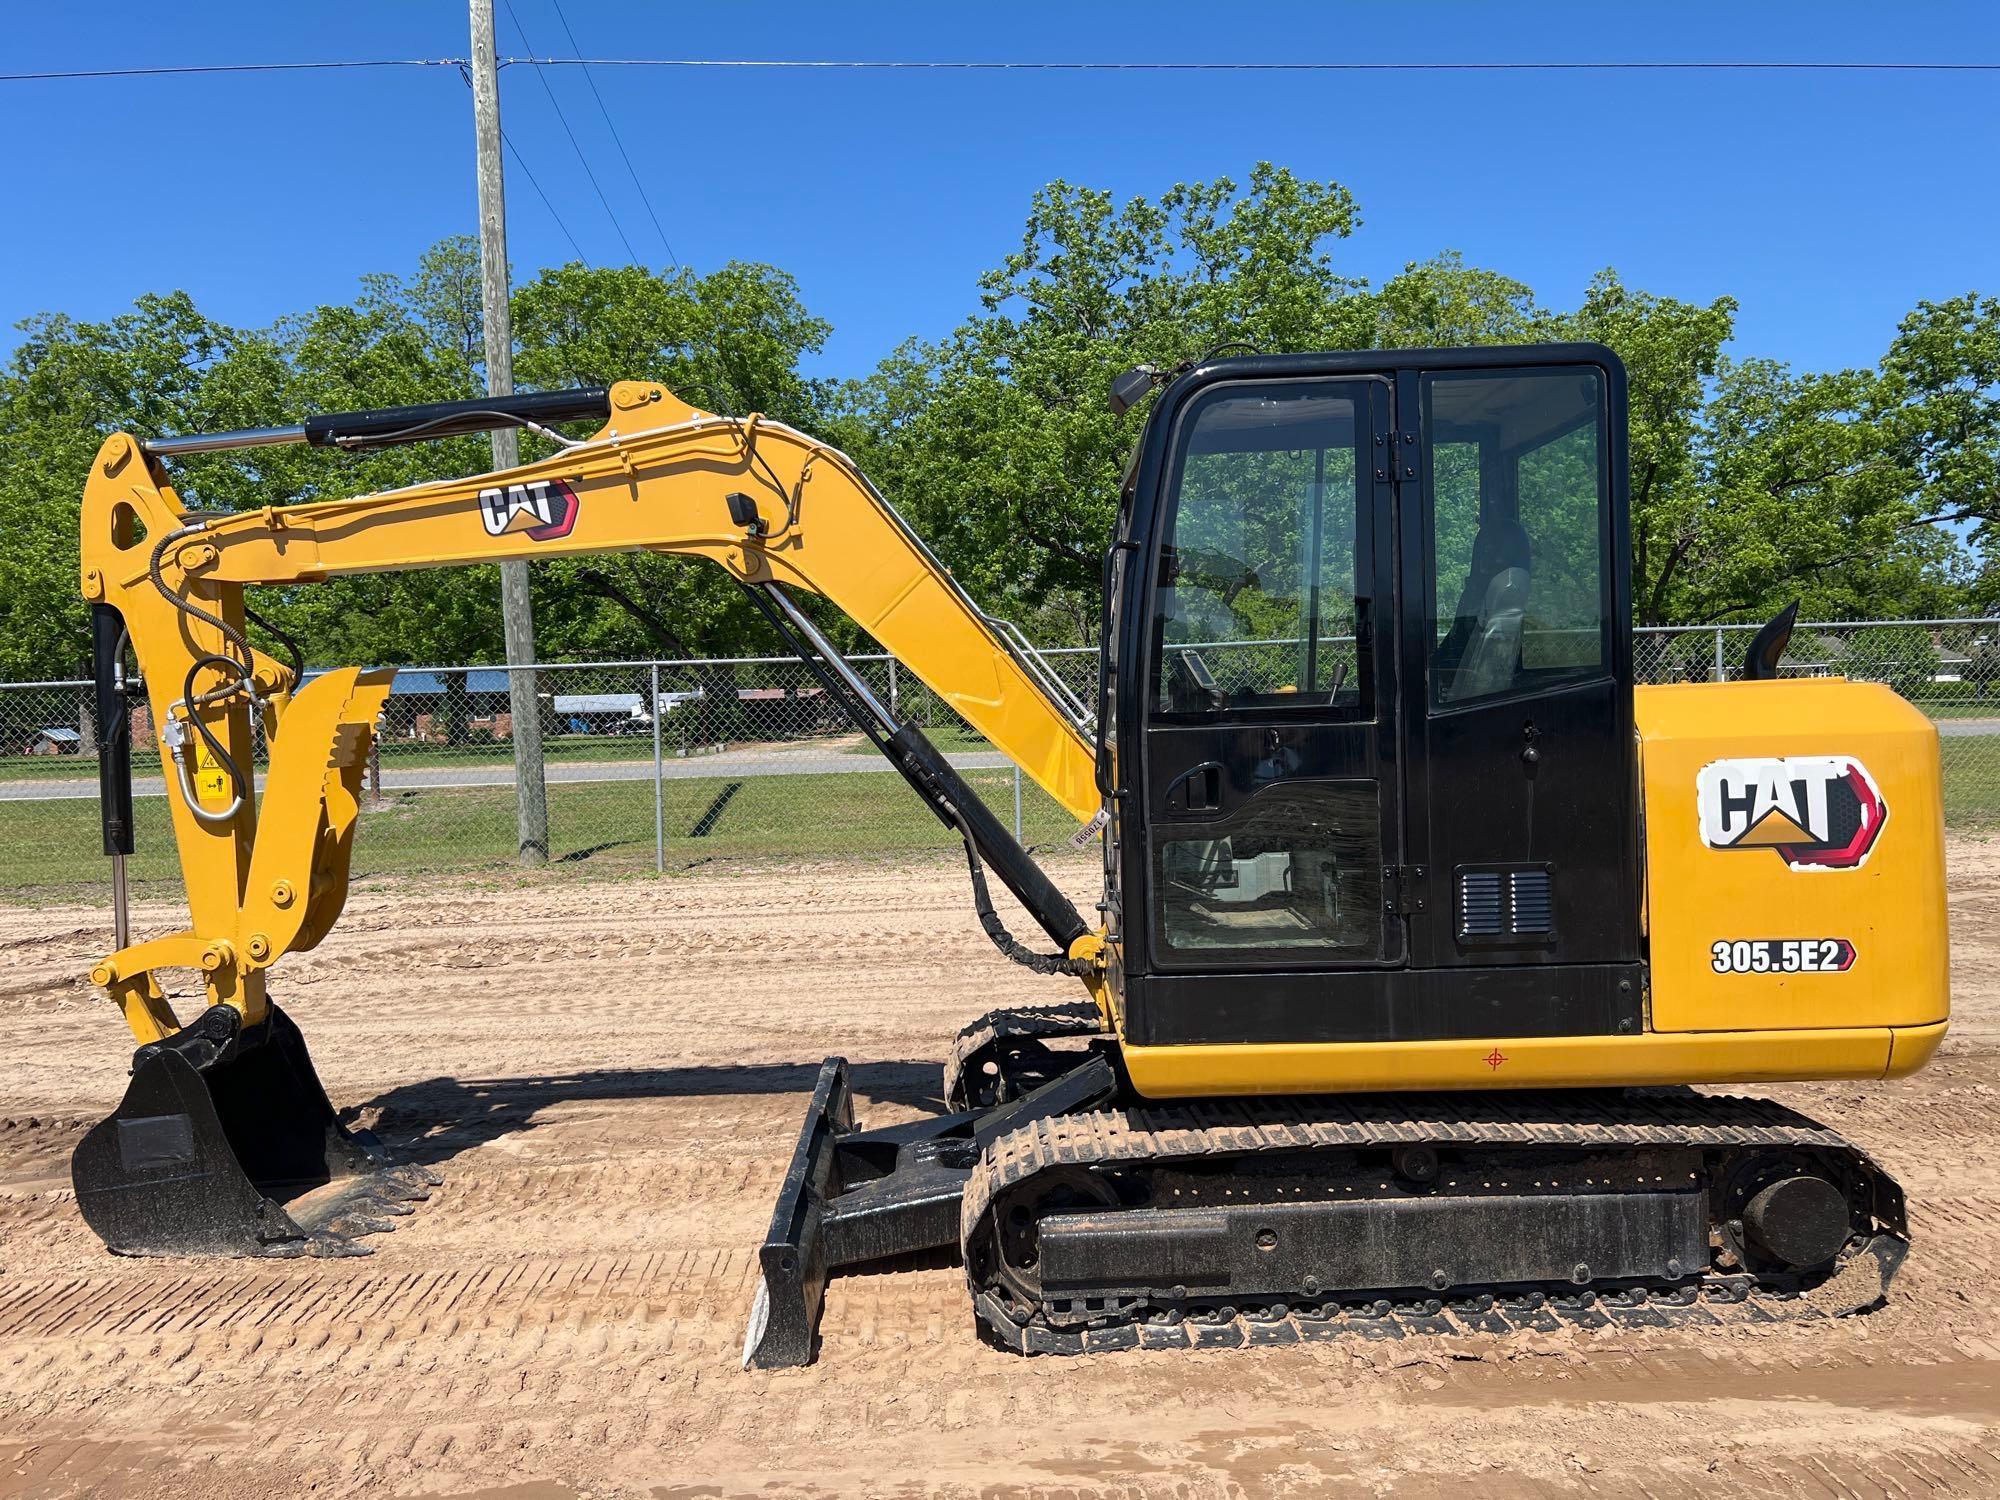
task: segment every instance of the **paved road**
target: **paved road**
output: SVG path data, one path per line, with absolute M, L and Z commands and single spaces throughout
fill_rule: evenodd
M 660 773 L 665 780 L 892 771 L 893 767 L 879 755 L 797 751 L 749 750 L 664 760 Z M 384 792 L 506 786 L 516 782 L 512 763 L 481 763 L 468 765 L 402 769 L 384 766 Z M 640 761 L 588 762 L 548 762 L 546 779 L 553 784 L 649 781 L 654 769 L 649 759 Z M 0 801 L 94 800 L 99 792 L 96 780 L 0 781 Z M 958 770 L 1007 768 L 1012 764 L 998 752 L 959 752 L 945 757 Z M 134 777 L 134 796 L 155 798 L 166 793 L 162 777 Z
M 801 750 L 747 750 L 664 760 L 661 775 L 666 780 L 889 771 L 894 768 L 878 755 Z M 406 769 L 389 766 L 384 769 L 384 791 L 510 786 L 516 781 L 511 763 L 481 763 L 464 765 Z M 611 762 L 549 762 L 546 777 L 553 785 L 650 780 L 654 770 L 649 759 Z M 95 799 L 98 785 L 94 779 L 0 781 L 0 801 L 29 801 Z M 2000 736 L 2000 717 L 1937 720 L 1940 736 L 1947 738 Z M 1012 764 L 998 752 L 958 752 L 946 757 L 959 770 L 1007 768 Z M 164 796 L 164 783 L 160 777 L 137 777 L 134 783 L 135 797 Z

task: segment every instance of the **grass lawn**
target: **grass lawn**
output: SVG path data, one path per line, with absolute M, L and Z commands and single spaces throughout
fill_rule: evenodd
M 96 780 L 97 762 L 95 755 L 32 756 L 14 754 L 0 756 L 0 781 L 57 780 Z M 147 763 L 158 758 L 141 751 L 135 758 L 135 774 L 148 774 Z
M 935 748 L 944 753 L 986 753 L 995 750 L 991 742 L 968 726 L 956 724 L 936 727 L 918 726 Z M 877 755 L 881 753 L 866 738 L 856 735 L 851 742 L 842 743 L 841 748 L 844 753 L 859 755 Z
M 1923 699 L 1915 700 L 1917 707 L 1934 719 L 2000 719 L 2000 696 L 1989 696 L 1978 700 L 1967 698 L 1936 702 Z
M 1992 828 L 2000 825 L 2000 736 L 1947 736 L 1940 740 L 1943 769 L 1945 816 L 1948 828 Z
M 458 746 L 392 740 L 381 745 L 381 759 L 388 769 L 446 769 L 464 766 L 510 765 L 513 759 L 510 743 L 476 742 Z M 560 763 L 650 762 L 653 754 L 650 736 L 576 736 L 554 736 L 544 740 L 545 760 Z M 57 780 L 96 780 L 96 756 L 0 756 L 0 781 Z M 156 776 L 162 774 L 157 748 L 148 748 L 134 753 L 134 776 Z M 662 748 L 666 757 L 675 759 L 675 746 L 668 744 Z
M 477 741 L 458 746 L 408 741 L 387 741 L 379 747 L 386 772 L 512 765 L 511 744 Z M 651 736 L 565 735 L 544 739 L 544 758 L 551 763 L 578 764 L 627 763 L 651 764 Z M 39 781 L 96 781 L 98 765 L 94 754 L 71 756 L 0 755 L 0 782 Z M 728 749 L 824 751 L 870 755 L 879 753 L 866 739 L 857 734 L 833 737 L 832 742 L 807 740 L 729 741 Z M 961 726 L 926 731 L 940 749 L 951 751 L 991 751 L 990 743 Z M 134 776 L 163 775 L 157 748 L 147 748 L 134 754 Z M 677 743 L 671 738 L 662 743 L 662 755 L 668 762 L 681 759 Z M 713 750 L 709 745 L 698 746 L 696 758 Z
M 664 783 L 665 857 L 669 872 L 712 861 L 899 857 L 923 851 L 956 851 L 956 839 L 920 804 L 898 776 L 877 771 L 810 775 L 674 780 Z M 355 843 L 355 875 L 511 870 L 516 836 L 512 787 L 411 790 L 392 794 L 385 807 L 364 812 Z M 27 901 L 67 896 L 108 900 L 108 866 L 102 855 L 94 800 L 0 802 L 0 898 Z M 579 872 L 649 872 L 654 860 L 653 784 L 645 781 L 550 785 L 552 864 Z M 1954 829 L 2000 829 L 2000 736 L 1947 738 L 1942 743 L 1946 821 Z M 180 884 L 163 797 L 136 799 L 137 846 L 129 874 L 138 893 L 168 894 Z M 1023 781 L 1023 835 L 1029 844 L 1064 846 L 1076 824 L 1039 789 Z M 1005 824 L 1012 821 L 1013 778 L 1009 769 L 964 773 Z M 978 742 L 954 743 L 952 749 L 977 749 Z
M 926 850 L 956 850 L 957 841 L 893 773 L 857 773 L 674 780 L 664 783 L 665 854 L 668 871 L 711 861 L 889 857 Z M 512 787 L 394 791 L 383 808 L 364 811 L 355 842 L 355 875 L 510 868 L 516 843 Z M 108 863 L 102 856 L 94 801 L 0 802 L 0 895 L 15 899 L 108 891 Z M 589 871 L 650 871 L 655 858 L 653 785 L 646 781 L 549 785 L 552 864 Z M 137 848 L 127 872 L 136 892 L 166 894 L 179 883 L 164 797 L 135 802 Z M 1076 824 L 1032 783 L 1023 783 L 1023 835 L 1030 844 L 1058 844 L 1074 832 Z M 969 771 L 965 777 L 1003 820 L 1011 824 L 1013 779 L 1009 770 Z

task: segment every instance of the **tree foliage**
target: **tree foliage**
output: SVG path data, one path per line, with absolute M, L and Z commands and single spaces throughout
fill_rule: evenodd
M 1141 410 L 1114 416 L 1104 400 L 1110 378 L 1138 363 L 1166 368 L 1226 342 L 1241 341 L 1265 350 L 1350 346 L 1367 316 L 1344 305 L 1360 286 L 1336 270 L 1326 245 L 1350 235 L 1357 221 L 1352 197 L 1338 184 L 1313 184 L 1264 164 L 1241 193 L 1231 181 L 1176 185 L 1156 202 L 1138 196 L 1118 205 L 1109 194 L 1059 181 L 1035 194 L 1020 248 L 980 280 L 981 310 L 946 341 L 902 346 L 872 378 L 850 389 L 849 431 L 860 456 L 972 590 L 992 604 L 1042 618 L 1043 630 L 1079 640 L 1094 630 L 1099 557 L 1114 517 L 1119 475 L 1144 418 Z
M 1033 196 L 1019 244 L 978 281 L 976 307 L 948 338 L 904 343 L 864 379 L 838 384 L 805 373 L 830 332 L 782 270 L 735 262 L 705 274 L 572 264 L 543 270 L 515 290 L 516 378 L 531 389 L 651 377 L 713 411 L 770 413 L 850 450 L 976 596 L 1052 642 L 1093 638 L 1100 553 L 1143 410 L 1114 416 L 1104 398 L 1111 377 L 1142 362 L 1163 370 L 1233 341 L 1266 351 L 1599 339 L 1618 351 L 1630 372 L 1635 611 L 1641 623 L 1695 623 L 1762 616 L 1795 594 L 1820 618 L 2000 607 L 2000 298 L 1973 293 L 1918 303 L 1874 368 L 1807 373 L 1733 348 L 1735 301 L 1692 303 L 1628 287 L 1607 269 L 1569 310 L 1544 307 L 1525 283 L 1446 251 L 1374 286 L 1343 265 L 1342 248 L 1361 220 L 1349 190 L 1260 163 L 1242 184 L 1224 177 L 1129 199 L 1058 180 Z M 477 247 L 456 238 L 433 247 L 408 274 L 367 277 L 355 297 L 246 330 L 210 320 L 184 292 L 141 297 L 128 313 L 94 324 L 51 312 L 29 319 L 0 379 L 0 678 L 71 673 L 82 663 L 88 631 L 75 580 L 77 505 L 90 457 L 111 430 L 157 433 L 259 425 L 309 414 L 471 396 L 484 389 Z M 644 555 L 539 564 L 534 573 L 539 646 L 545 657 L 725 653 L 768 645 L 761 623 L 717 569 Z M 319 661 L 494 661 L 503 653 L 492 569 L 349 578 L 259 601 Z M 224 510 L 358 493 L 489 467 L 485 440 L 466 438 L 353 456 L 297 446 L 204 455 L 175 468 L 188 504 Z
M 78 504 L 91 457 L 108 433 L 197 431 L 263 425 L 321 413 L 470 397 L 485 389 L 477 246 L 451 239 L 425 253 L 412 276 L 370 276 L 353 302 L 319 307 L 259 331 L 230 329 L 203 317 L 185 294 L 142 298 L 131 313 L 98 325 L 51 315 L 31 320 L 0 385 L 0 679 L 77 670 L 87 653 L 87 614 L 76 589 Z M 829 328 L 806 311 L 791 278 L 767 266 L 729 264 L 706 276 L 572 265 L 545 271 L 516 289 L 517 381 L 538 388 L 652 377 L 719 411 L 764 410 L 811 429 L 824 402 L 821 386 L 800 374 L 801 359 L 821 346 Z M 726 653 L 762 641 L 760 620 L 714 568 L 643 555 L 546 564 L 532 569 L 539 648 L 544 657 Z M 356 576 L 277 593 L 258 607 L 320 662 L 441 663 L 502 658 L 496 569 L 470 568 Z M 352 455 L 299 445 L 198 455 L 174 467 L 184 504 L 227 511 L 370 492 L 491 467 L 486 438 L 468 437 Z

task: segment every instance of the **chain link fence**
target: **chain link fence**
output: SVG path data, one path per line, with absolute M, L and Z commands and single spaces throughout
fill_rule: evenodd
M 802 858 L 879 857 L 958 845 L 803 665 L 791 657 L 543 665 L 534 671 L 544 747 L 551 865 L 595 870 L 681 869 L 716 860 L 784 862 Z M 400 668 L 382 716 L 367 772 L 353 866 L 356 874 L 458 870 L 509 865 L 517 853 L 516 783 L 507 669 L 494 667 Z M 0 683 L 0 899 L 77 889 L 107 879 L 99 831 L 93 687 L 87 680 Z M 1058 843 L 1074 832 L 1075 821 L 914 677 L 887 657 L 856 657 L 850 662 L 897 715 L 920 725 L 999 817 L 1030 845 Z M 179 875 L 158 741 L 148 708 L 132 707 L 135 845 L 127 873 L 136 888 L 177 883 Z M 1095 653 L 1075 652 L 1051 660 L 1058 670 L 1095 676 Z
M 541 665 L 535 671 L 546 759 L 551 864 L 581 870 L 678 870 L 720 859 L 740 863 L 885 856 L 957 845 L 800 663 L 787 657 Z M 515 769 L 505 668 L 402 668 L 380 723 L 353 860 L 357 875 L 507 867 L 516 853 Z M 2000 826 L 2000 619 L 1799 624 L 1784 659 L 1784 675 L 1835 675 L 1887 683 L 1939 722 L 1948 824 L 1964 830 Z M 98 825 L 93 688 L 86 680 L 0 684 L 0 898 L 27 899 L 100 885 L 106 878 Z M 999 816 L 1031 846 L 1061 846 L 1075 823 L 917 679 L 884 656 L 856 656 L 850 662 L 899 717 L 919 724 Z M 1639 630 L 1634 657 L 1642 683 L 1736 677 L 1754 626 Z M 129 866 L 135 886 L 169 888 L 179 880 L 156 737 L 146 708 L 132 709 L 137 850 Z M 1044 651 L 1043 661 L 1082 702 L 1095 700 L 1095 649 Z

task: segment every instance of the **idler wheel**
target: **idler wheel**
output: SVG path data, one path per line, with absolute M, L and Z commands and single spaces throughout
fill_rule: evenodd
M 1835 1184 L 1815 1175 L 1796 1175 L 1773 1182 L 1759 1190 L 1744 1207 L 1742 1218 L 1745 1239 L 1762 1254 L 1795 1270 L 1807 1270 L 1831 1260 L 1845 1244 L 1851 1232 L 1851 1212 L 1845 1196 Z

